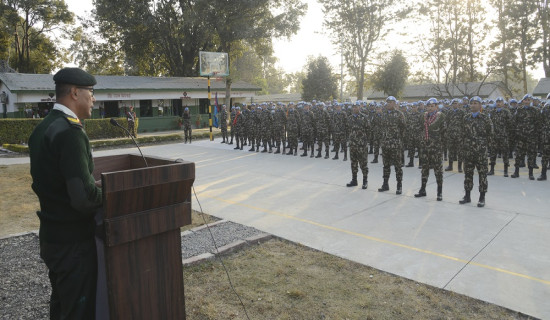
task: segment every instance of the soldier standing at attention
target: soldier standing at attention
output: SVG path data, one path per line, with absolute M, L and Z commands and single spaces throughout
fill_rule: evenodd
M 429 170 L 433 169 L 436 177 L 437 185 L 437 201 L 442 201 L 443 170 L 442 159 L 443 149 L 443 143 L 445 128 L 445 115 L 438 110 L 437 100 L 434 98 L 430 98 L 427 102 L 427 112 L 423 115 L 422 136 L 422 140 L 421 141 L 423 153 L 422 154 L 421 187 L 418 193 L 413 196 L 418 197 L 426 197 L 426 186 L 429 175 Z
M 222 109 L 220 119 L 221 124 L 222 142 L 220 143 L 228 143 L 229 139 L 228 140 L 227 130 L 227 126 L 228 114 L 226 105 L 222 105 Z
M 388 182 L 391 170 L 391 166 L 393 165 L 395 170 L 397 183 L 396 194 L 402 194 L 402 185 L 403 171 L 402 167 L 403 157 L 403 137 L 406 124 L 405 118 L 402 112 L 396 109 L 397 101 L 395 97 L 389 96 L 386 100 L 386 110 L 383 115 L 382 126 L 382 136 L 381 140 L 383 163 L 383 177 L 384 181 L 382 187 L 377 190 L 380 192 L 389 191 Z
M 289 108 L 287 122 L 288 146 L 289 150 L 287 155 L 292 155 L 296 156 L 297 155 L 299 124 L 298 114 L 295 110 L 294 105 L 292 102 L 289 104 Z
M 550 93 L 547 98 L 547 101 L 541 112 L 541 136 L 542 158 L 541 175 L 536 179 L 539 181 L 543 181 L 547 180 L 547 171 L 549 163 L 550 153 Z
M 410 105 L 410 111 L 409 109 L 406 116 L 407 126 L 406 147 L 408 150 L 409 162 L 405 167 L 414 167 L 414 159 L 417 149 L 420 154 L 420 144 L 421 140 L 418 138 L 422 136 L 422 122 L 423 118 L 418 110 L 418 104 L 419 103 L 415 102 Z
M 453 99 L 451 105 L 451 109 L 448 111 L 446 119 L 446 133 L 447 145 L 449 152 L 449 162 L 448 167 L 445 168 L 445 171 L 453 171 L 453 162 L 458 160 L 458 172 L 462 172 L 462 156 L 461 151 L 463 147 L 462 144 L 462 136 L 461 129 L 463 125 L 462 122 L 466 113 L 465 109 L 460 107 L 460 103 L 459 99 Z
M 375 111 L 372 117 L 371 121 L 373 153 L 374 157 L 371 163 L 378 163 L 378 159 L 380 151 L 382 133 L 383 123 L 382 124 L 383 116 L 383 107 L 379 104 L 375 104 Z
M 184 132 L 185 140 L 185 142 L 186 144 L 188 139 L 190 144 L 192 139 L 191 119 L 191 118 L 188 106 L 184 110 L 183 117 L 182 115 Z
M 510 177 L 515 178 L 519 177 L 519 173 L 520 163 L 524 160 L 526 155 L 527 155 L 529 173 L 529 179 L 534 180 L 533 170 L 535 166 L 539 128 L 540 113 L 533 105 L 533 98 L 530 94 L 526 94 L 523 98 L 521 104 L 517 109 L 513 122 L 515 126 L 516 144 L 515 173 Z
M 240 111 L 240 107 L 236 107 L 236 113 L 235 117 L 233 121 L 233 126 L 235 127 L 235 131 L 236 147 L 233 149 L 237 150 L 239 149 L 242 150 L 243 148 L 244 138 L 243 136 L 244 124 L 246 120 L 242 115 Z
M 488 115 L 481 112 L 482 106 L 482 101 L 480 97 L 476 96 L 470 99 L 470 112 L 464 117 L 463 126 L 464 156 L 464 165 L 465 179 L 464 181 L 465 195 L 459 202 L 460 204 L 471 203 L 470 193 L 473 188 L 473 179 L 474 169 L 477 169 L 479 177 L 479 187 L 480 195 L 477 207 L 484 207 L 485 203 L 485 195 L 488 189 L 487 172 L 487 155 L 488 147 L 493 136 L 493 125 Z
M 311 147 L 311 156 L 309 157 L 314 157 L 314 152 L 315 148 L 314 141 L 315 137 L 314 136 L 314 115 L 310 108 L 310 104 L 306 102 L 304 109 L 304 116 L 301 129 L 303 144 L 304 153 L 300 156 L 304 157 L 307 156 L 308 150 Z
M 128 124 L 128 130 L 134 138 L 137 138 L 135 123 L 136 119 L 136 114 L 134 111 L 134 107 L 130 105 L 129 110 L 126 115 Z
M 347 150 L 346 133 L 348 130 L 347 125 L 348 127 L 348 121 L 347 114 L 342 109 L 342 104 L 337 104 L 336 109 L 333 120 L 333 135 L 335 155 L 332 160 L 337 160 L 339 159 L 338 155 L 340 151 L 340 147 L 344 152 L 344 161 L 348 160 L 347 159 Z
M 228 143 L 229 145 L 233 144 L 233 140 L 235 132 L 234 129 L 234 125 L 233 125 L 235 117 L 236 117 L 236 107 L 232 107 L 229 116 L 229 122 L 231 126 L 230 133 L 231 137 L 231 141 Z
M 347 187 L 358 186 L 357 180 L 358 166 L 360 166 L 363 176 L 362 189 L 367 189 L 368 173 L 368 153 L 367 140 L 369 128 L 368 120 L 366 116 L 359 112 L 359 106 L 357 103 L 353 108 L 352 114 L 349 120 L 350 134 L 350 156 L 352 176 L 352 180 L 347 185 Z
M 510 151 L 509 148 L 509 140 L 508 140 L 510 129 L 512 125 L 512 115 L 509 110 L 505 106 L 504 100 L 501 96 L 496 99 L 496 106 L 490 113 L 491 118 L 494 130 L 494 136 L 493 143 L 490 149 L 490 169 L 487 175 L 494 175 L 494 169 L 496 162 L 497 154 L 501 154 L 504 165 L 504 177 L 508 177 L 509 160 L 508 157 Z

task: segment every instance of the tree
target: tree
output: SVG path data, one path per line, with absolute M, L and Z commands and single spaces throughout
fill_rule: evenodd
M 12 59 L 12 66 L 20 72 L 37 72 L 41 73 L 51 71 L 63 58 L 61 53 L 46 35 L 50 32 L 62 27 L 63 25 L 73 23 L 73 15 L 68 9 L 66 3 L 62 0 L 9 0 L 2 3 L 2 11 L 8 14 L 6 20 L 13 34 L 14 56 Z
M 337 82 L 332 72 L 332 69 L 327 58 L 320 55 L 317 59 L 310 58 L 308 64 L 306 77 L 302 82 L 303 88 L 302 95 L 302 99 L 307 101 L 316 100 L 325 101 L 337 96 Z
M 372 52 L 375 44 L 381 37 L 387 33 L 386 24 L 389 22 L 394 22 L 405 15 L 409 10 L 397 10 L 397 4 L 402 2 L 399 0 L 318 0 L 323 6 L 323 12 L 325 15 L 324 25 L 330 30 L 333 43 L 341 48 L 347 68 L 358 83 L 358 90 L 357 95 L 358 99 L 363 99 L 365 76 L 365 70 L 368 63 L 369 56 Z
M 383 92 L 388 95 L 399 97 L 407 81 L 409 73 L 409 66 L 406 59 L 403 55 L 401 51 L 397 50 L 392 53 L 390 58 L 374 73 L 373 78 L 374 88 Z
M 543 63 L 543 68 L 545 73 L 545 77 L 550 77 L 550 12 L 550 2 L 547 0 L 537 0 L 537 7 L 538 19 L 540 23 L 541 29 L 542 44 L 536 51 L 535 60 Z

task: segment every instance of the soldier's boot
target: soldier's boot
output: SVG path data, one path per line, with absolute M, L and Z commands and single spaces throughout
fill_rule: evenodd
M 240 150 L 243 150 L 243 143 L 241 140 Z
M 315 158 L 320 158 L 323 156 L 321 154 L 322 150 L 320 149 L 318 149 L 318 152 Z
M 310 158 L 316 157 L 315 156 L 315 146 L 313 143 L 311 146 L 311 151 Z
M 509 165 L 504 165 L 504 177 L 508 177 L 508 171 Z
M 347 153 L 348 153 L 346 148 L 345 150 L 344 148 L 344 157 L 343 161 L 347 161 Z
M 371 163 L 378 163 L 378 155 L 375 155 L 373 161 L 372 159 Z
M 525 159 L 522 159 L 519 166 L 520 168 L 524 168 L 526 166 L 525 161 Z
M 484 207 L 485 205 L 485 192 L 481 192 L 480 195 L 479 201 L 478 202 L 477 207 Z
M 363 190 L 367 189 L 368 184 L 367 177 L 368 176 L 363 176 L 363 180 L 362 187 Z
M 437 188 L 437 201 L 442 201 L 442 185 L 438 185 Z
M 409 163 L 405 166 L 407 167 L 414 167 L 414 157 L 410 157 Z
M 371 144 L 369 149 L 368 154 L 373 154 L 373 145 Z
M 529 180 L 535 180 L 533 173 L 533 169 L 535 168 L 529 167 Z
M 262 153 L 266 153 L 267 151 L 267 145 L 264 145 L 263 148 L 264 149 L 260 152 Z
M 298 146 L 294 147 L 294 156 L 297 156 L 297 147 Z
M 463 163 L 464 162 L 460 161 L 458 163 L 458 172 L 461 173 L 463 172 Z
M 444 170 L 447 171 L 453 171 L 453 160 L 451 160 L 450 159 L 449 164 Z
M 285 145 L 283 141 L 282 146 L 283 148 L 282 151 L 283 156 L 285 153 L 285 148 L 286 150 Z
M 389 190 L 388 179 L 386 178 L 384 178 L 384 181 L 382 186 L 377 190 L 380 192 L 388 191 Z
M 494 175 L 494 170 L 495 164 L 491 164 L 490 167 L 490 169 L 487 173 L 487 175 Z
M 240 149 L 239 142 L 238 138 L 236 141 L 236 147 L 234 149 L 236 150 Z
M 293 153 L 293 149 L 291 148 L 290 147 L 288 153 L 285 153 L 288 155 L 292 155 Z
M 242 145 L 244 146 L 247 146 L 248 145 L 246 139 Z
M 511 178 L 518 178 L 519 176 L 519 167 L 517 166 L 516 165 L 514 173 L 511 176 Z
M 249 151 L 254 152 L 255 150 L 253 143 L 251 147 L 249 150 Z
M 400 181 L 398 181 L 397 184 L 396 194 L 398 195 L 402 194 L 402 182 Z
M 276 152 L 275 150 L 274 154 L 278 154 L 281 153 L 280 146 L 278 146 Z
M 219 143 L 226 143 L 225 138 L 225 136 L 222 136 L 223 140 L 222 138 L 222 142 Z
M 335 160 L 338 160 L 339 158 L 339 153 L 336 149 L 335 154 L 335 156 L 331 159 Z
M 260 150 L 260 145 L 258 142 L 256 145 L 256 152 L 259 152 Z
M 422 183 L 421 187 L 418 192 L 418 193 L 413 196 L 417 198 L 421 197 L 425 197 L 427 195 L 426 192 L 425 187 L 426 189 L 426 181 L 423 180 Z
M 537 178 L 537 181 L 543 181 L 547 180 L 547 174 L 546 176 L 547 171 L 547 167 L 545 166 L 544 165 L 541 171 L 541 175 Z
M 326 150 L 324 159 L 329 159 L 329 149 L 327 148 Z
M 465 194 L 462 200 L 459 201 L 459 205 L 460 204 L 470 203 L 471 201 L 470 195 L 470 191 L 465 191 Z
M 270 142 L 268 142 L 269 152 L 269 153 L 273 153 L 272 147 L 273 147 L 272 143 Z
M 352 176 L 352 180 L 345 186 L 350 187 L 356 186 L 358 185 L 357 178 L 357 174 L 353 174 Z
M 231 140 L 228 144 L 231 145 L 233 144 L 233 137 L 232 135 Z

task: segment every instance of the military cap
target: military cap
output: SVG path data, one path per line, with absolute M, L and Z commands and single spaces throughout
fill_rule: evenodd
M 550 94 L 549 92 L 546 98 L 548 100 L 550 100 Z
M 79 68 L 63 68 L 54 75 L 53 79 L 56 84 L 71 84 L 79 86 L 94 86 L 97 82 L 94 76 Z
M 517 100 L 515 99 L 510 99 L 509 103 L 511 104 L 512 103 L 517 103 Z
M 471 103 L 475 101 L 475 102 L 479 102 L 480 104 L 482 103 L 482 99 L 478 96 L 475 96 L 471 98 L 469 102 Z
M 496 100 L 496 102 L 503 101 L 504 101 L 503 97 L 498 97 Z
M 533 96 L 530 94 L 526 94 L 522 99 L 522 100 L 529 99 L 533 99 Z
M 388 97 L 387 97 L 386 101 L 393 101 L 397 102 L 396 98 L 394 96 L 390 96 Z
M 437 99 L 432 97 L 433 98 L 428 99 L 426 103 L 427 104 L 436 104 L 438 103 Z

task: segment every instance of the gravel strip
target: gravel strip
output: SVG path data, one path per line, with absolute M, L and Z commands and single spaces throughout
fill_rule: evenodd
M 39 243 L 38 236 L 34 233 L 0 239 L 0 320 L 27 319 L 49 319 L 49 300 L 51 289 L 46 267 L 39 255 Z M 231 222 L 224 222 L 210 228 L 215 239 L 218 248 L 231 243 L 262 233 L 256 229 Z M 209 252 L 215 253 L 215 249 L 208 228 L 186 234 L 182 239 L 182 255 L 183 259 Z
M 262 232 L 254 228 L 227 221 L 228 222 L 221 223 L 209 228 L 204 228 L 196 232 L 182 236 L 182 255 L 183 259 L 189 258 L 204 253 L 216 253 L 216 252 L 209 229 L 211 231 L 218 248 L 236 241 L 246 239 L 248 237 L 263 233 Z

